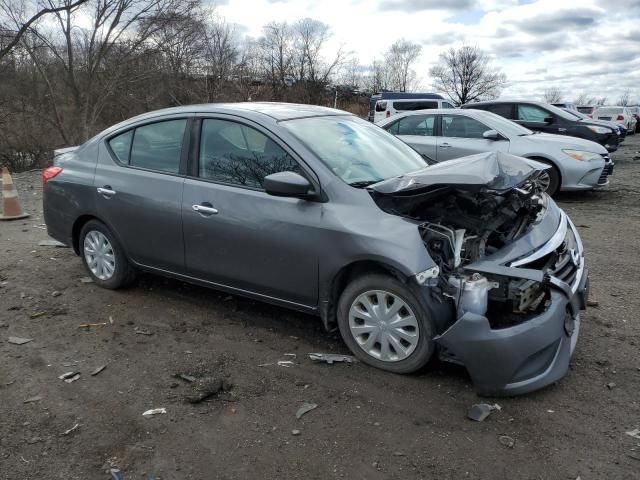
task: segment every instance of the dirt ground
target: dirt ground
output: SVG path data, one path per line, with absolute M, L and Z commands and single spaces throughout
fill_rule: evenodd
M 133 288 L 112 292 L 81 281 L 86 274 L 79 258 L 69 249 L 38 246 L 47 237 L 42 218 L 40 173 L 32 172 L 13 176 L 29 219 L 0 223 L 0 479 L 111 479 L 110 468 L 120 469 L 122 479 L 330 479 L 625 479 L 640 478 L 640 441 L 624 433 L 640 427 L 640 326 L 637 313 L 640 309 L 640 161 L 632 158 L 640 148 L 640 135 L 630 137 L 614 155 L 616 168 L 609 188 L 590 193 L 561 195 L 558 201 L 578 226 L 586 247 L 593 295 L 600 303 L 584 315 L 581 334 L 569 374 L 558 384 L 519 398 L 482 399 L 476 395 L 463 368 L 437 363 L 413 376 L 392 375 L 360 364 L 316 364 L 306 357 L 309 352 L 348 353 L 337 333 L 324 333 L 319 319 L 163 278 L 143 274 Z M 481 424 L 466 419 L 471 404 L 487 401 L 502 406 Z M 188 400 L 211 388 L 221 386 L 229 390 L 197 404 Z M 305 402 L 316 403 L 319 407 L 296 420 L 296 411 Z M 57 377 L 68 371 L 81 373 L 79 380 L 69 384 Z M 166 412 L 147 419 L 141 414 L 151 408 L 166 408 Z M 9 335 L 34 339 L 19 346 L 8 342 Z M 174 377 L 175 373 L 196 376 L 193 383 Z M 505 435 L 515 440 L 512 449 L 499 440 Z M 94 377 L 90 373 L 103 364 L 107 367 Z M 293 366 L 278 366 L 278 360 L 293 361 Z M 82 328 L 87 322 L 101 325 Z

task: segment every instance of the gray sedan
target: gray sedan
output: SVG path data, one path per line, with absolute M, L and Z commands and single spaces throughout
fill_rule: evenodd
M 546 166 L 504 153 L 479 155 L 432 166 L 406 144 L 375 125 L 338 110 L 303 105 L 246 103 L 181 107 L 149 113 L 111 127 L 79 147 L 62 153 L 43 174 L 44 214 L 49 235 L 73 247 L 97 286 L 115 289 L 130 284 L 140 269 L 318 315 L 328 329 L 337 325 L 348 348 L 365 363 L 393 372 L 408 373 L 424 367 L 433 355 L 466 367 L 480 393 L 517 394 L 543 387 L 560 379 L 566 373 L 577 339 L 588 279 L 580 237 L 568 218 L 539 186 Z
M 587 190 L 608 185 L 608 176 L 613 172 L 613 164 L 606 149 L 597 143 L 575 137 L 540 133 L 536 133 L 493 113 L 479 110 L 451 110 L 408 111 L 377 124 L 400 138 L 422 154 L 437 162 L 448 160 L 476 153 L 501 151 L 536 160 L 551 165 L 545 180 L 548 194 L 553 194 L 558 190 Z

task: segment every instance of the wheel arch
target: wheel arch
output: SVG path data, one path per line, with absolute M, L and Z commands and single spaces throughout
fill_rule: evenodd
M 541 161 L 550 164 L 554 168 L 555 168 L 559 176 L 559 182 L 558 191 L 562 190 L 563 176 L 563 171 L 561 167 L 558 162 L 548 157 L 541 155 L 527 155 L 526 158 L 533 160 Z
M 379 260 L 364 259 L 357 260 L 345 265 L 335 273 L 321 295 L 320 310 L 320 315 L 326 329 L 330 330 L 332 325 L 336 324 L 337 303 L 344 288 L 355 278 L 366 273 L 379 273 L 392 276 L 403 282 L 407 282 L 407 275 L 402 273 L 399 269 L 386 262 Z
M 105 225 L 116 238 L 124 250 L 127 257 L 128 255 L 119 235 L 108 222 L 106 222 L 101 218 L 92 214 L 82 214 L 75 221 L 72 228 L 72 245 L 74 252 L 79 256 L 81 252 L 80 245 L 80 234 L 85 224 L 92 220 L 97 221 Z
M 91 220 L 96 220 L 100 221 L 95 215 L 85 214 L 78 217 L 75 221 L 72 227 L 72 246 L 74 251 L 76 255 L 80 255 L 80 248 L 79 241 L 80 233 L 84 225 Z

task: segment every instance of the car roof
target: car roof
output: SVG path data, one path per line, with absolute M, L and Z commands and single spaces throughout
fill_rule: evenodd
M 459 108 L 451 109 L 453 108 L 446 108 L 444 109 L 425 109 L 402 112 L 392 116 L 376 122 L 377 125 L 387 125 L 396 120 L 410 116 L 422 115 L 429 114 L 434 115 L 439 114 L 443 115 L 454 114 L 462 115 L 471 117 L 478 116 L 495 115 L 484 110 L 472 109 L 468 108 L 463 110 Z
M 451 114 L 474 115 L 476 114 L 483 115 L 491 113 L 484 110 L 466 108 L 468 109 L 452 108 L 442 108 L 440 109 L 424 109 L 420 110 L 404 111 L 388 118 L 390 120 L 396 118 L 407 116 L 417 115 L 432 114 Z
M 334 115 L 353 115 L 348 112 L 331 108 L 312 105 L 277 102 L 237 102 L 233 103 L 216 103 L 187 105 L 167 108 L 145 113 L 129 119 L 131 121 L 136 121 L 159 116 L 186 113 L 240 113 L 265 115 L 277 121 L 308 117 Z
M 431 92 L 422 92 L 424 93 L 416 92 L 380 92 L 382 93 L 375 94 L 371 96 L 371 99 L 378 100 L 406 100 L 415 99 L 440 99 L 444 100 L 443 96 L 439 94 Z
M 501 99 L 482 101 L 478 102 L 468 103 L 463 106 L 470 108 L 474 105 L 480 105 L 502 103 L 525 103 L 538 105 L 542 106 L 546 105 L 550 105 L 549 103 L 545 102 L 528 99 L 514 99 Z

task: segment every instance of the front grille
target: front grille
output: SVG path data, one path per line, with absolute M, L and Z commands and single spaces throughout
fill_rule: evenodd
M 576 238 L 571 228 L 569 228 L 563 242 L 550 256 L 549 262 L 550 266 L 548 273 L 569 284 L 572 285 L 577 275 L 580 260 Z
M 609 155 L 602 155 L 605 161 L 605 164 L 598 180 L 598 185 L 605 185 L 608 181 L 608 176 L 612 175 L 613 171 L 614 163 L 610 159 Z

